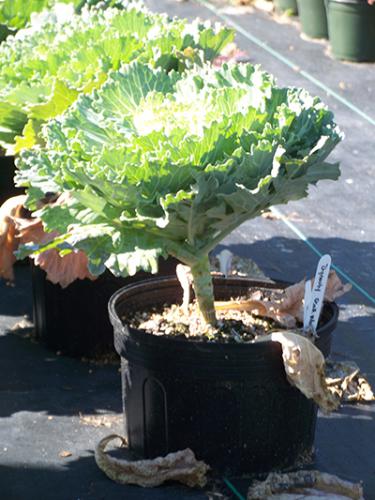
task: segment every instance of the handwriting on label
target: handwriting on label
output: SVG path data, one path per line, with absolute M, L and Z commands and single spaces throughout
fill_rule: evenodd
M 322 307 L 331 264 L 331 259 L 330 255 L 326 254 L 319 260 L 311 293 L 311 298 L 308 306 L 308 318 L 306 322 L 306 329 L 315 332 L 317 327 Z
M 303 327 L 304 331 L 307 331 L 309 326 L 310 312 L 311 299 L 312 295 L 312 291 L 311 280 L 309 280 L 305 282 L 304 304 L 304 316 Z

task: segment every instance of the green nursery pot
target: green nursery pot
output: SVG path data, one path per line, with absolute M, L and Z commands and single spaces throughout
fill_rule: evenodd
M 369 5 L 366 0 L 327 0 L 327 8 L 329 35 L 332 53 L 335 58 L 340 59 L 354 61 L 375 61 L 375 5 Z
M 328 29 L 326 9 L 324 0 L 297 0 L 299 16 L 300 17 L 302 32 L 312 38 L 328 38 Z
M 297 0 L 274 0 L 274 4 L 277 11 L 282 12 L 289 12 L 293 15 L 297 15 L 298 11 L 297 2 Z

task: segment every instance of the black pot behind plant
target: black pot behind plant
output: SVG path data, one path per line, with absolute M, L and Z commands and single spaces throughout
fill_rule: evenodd
M 122 359 L 123 402 L 126 419 L 126 432 L 131 449 L 141 458 L 151 458 L 189 447 L 193 450 L 199 459 L 203 459 L 218 472 L 230 475 L 267 472 L 273 469 L 281 469 L 295 465 L 299 459 L 312 451 L 317 413 L 316 404 L 287 382 L 279 344 L 271 342 L 248 344 L 226 344 L 210 342 L 199 342 L 149 334 L 127 326 L 125 317 L 130 311 L 181 302 L 181 289 L 175 277 L 137 283 L 119 291 L 110 299 L 109 312 L 115 335 L 115 346 Z M 280 288 L 280 284 L 239 278 L 214 278 L 215 299 L 224 300 L 245 294 L 251 289 Z M 339 317 L 336 304 L 325 304 L 319 328 L 317 345 L 326 356 L 330 352 L 331 335 Z
M 24 190 L 21 188 L 16 188 L 14 184 L 15 167 L 14 156 L 0 156 L 0 205 L 6 201 L 9 198 L 23 193 Z
M 117 278 L 108 271 L 101 275 L 94 282 L 88 279 L 77 280 L 63 290 L 59 284 L 54 284 L 46 279 L 46 272 L 32 264 L 33 306 L 33 312 L 36 335 L 51 349 L 75 357 L 101 357 L 115 352 L 113 345 L 113 330 L 109 320 L 107 311 L 108 301 L 112 294 L 122 287 L 143 279 L 153 277 L 151 273 L 139 272 L 135 276 L 124 278 Z M 160 259 L 158 276 L 174 274 L 177 262 L 173 257 L 166 260 Z

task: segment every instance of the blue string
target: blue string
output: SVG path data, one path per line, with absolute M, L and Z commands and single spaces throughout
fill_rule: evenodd
M 223 481 L 232 492 L 233 493 L 241 500 L 246 500 L 245 498 L 236 488 L 227 478 L 223 477 Z
M 276 215 L 281 218 L 284 223 L 312 250 L 320 257 L 323 255 L 320 251 L 307 237 L 304 233 L 285 217 L 285 215 L 275 207 L 271 207 L 271 211 Z M 337 266 L 333 264 L 331 267 L 363 295 L 373 304 L 375 304 L 375 298 L 368 292 L 356 282 L 346 273 Z
M 226 15 L 217 11 L 217 7 L 212 5 L 211 3 L 205 0 L 197 0 L 197 2 L 204 6 L 209 10 L 210 10 L 218 17 L 229 24 L 250 41 L 256 45 L 269 53 L 277 59 L 325 91 L 329 95 L 330 95 L 367 121 L 372 125 L 375 126 L 375 120 L 342 96 L 327 86 L 322 82 L 309 73 L 301 69 L 297 64 L 290 60 L 261 40 L 247 31 L 239 24 Z

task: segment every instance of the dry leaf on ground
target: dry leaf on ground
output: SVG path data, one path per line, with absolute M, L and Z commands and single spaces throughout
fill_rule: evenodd
M 267 341 L 280 342 L 282 349 L 282 356 L 285 370 L 288 381 L 294 386 L 298 388 L 306 397 L 315 401 L 323 411 L 328 412 L 335 410 L 339 405 L 339 398 L 328 390 L 325 379 L 325 362 L 324 357 L 320 350 L 308 339 L 298 334 L 287 331 L 283 332 L 276 332 L 264 337 L 260 337 L 257 341 L 262 342 Z
M 268 220 L 282 220 L 284 219 L 296 222 L 303 222 L 303 220 L 300 215 L 296 212 L 295 211 L 284 215 L 282 216 L 270 210 L 266 210 L 260 215 L 264 218 Z
M 312 500 L 316 499 L 333 500 L 364 500 L 362 485 L 357 483 L 352 483 L 341 479 L 333 475 L 316 471 L 301 471 L 283 474 L 275 473 L 270 473 L 265 481 L 255 481 L 253 485 L 248 489 L 247 500 L 290 500 L 294 499 L 299 500 L 308 499 Z
M 361 402 L 366 403 L 375 401 L 375 397 L 370 384 L 366 378 L 361 372 L 357 364 L 351 361 L 339 362 L 335 362 L 328 360 L 326 363 L 326 382 L 329 390 L 340 398 L 342 402 L 356 403 Z
M 72 456 L 72 453 L 71 452 L 66 450 L 62 450 L 59 454 L 60 457 L 62 458 L 66 458 Z
M 121 484 L 133 484 L 145 487 L 153 487 L 158 486 L 165 482 L 170 480 L 177 481 L 191 487 L 204 487 L 207 481 L 206 474 L 209 468 L 203 461 L 197 461 L 192 451 L 188 449 L 169 454 L 164 457 L 160 457 L 150 460 L 145 460 L 133 461 L 123 460 L 110 456 L 105 453 L 105 449 L 110 442 L 116 439 L 120 439 L 123 445 L 126 445 L 126 440 L 119 435 L 113 434 L 102 439 L 95 448 L 95 459 L 98 466 L 110 479 Z
M 23 318 L 23 319 L 19 321 L 12 325 L 13 326 L 9 329 L 12 331 L 21 330 L 26 330 L 33 329 L 34 325 L 34 323 L 28 319 L 27 318 Z

